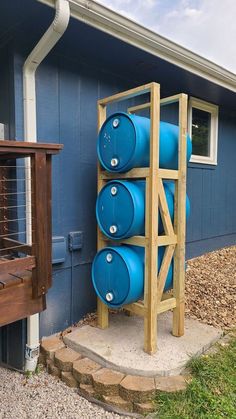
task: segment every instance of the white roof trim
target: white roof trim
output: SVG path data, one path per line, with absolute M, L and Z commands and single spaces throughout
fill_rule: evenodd
M 190 72 L 230 90 L 236 93 L 236 74 L 233 73 L 173 42 L 163 37 L 133 21 L 92 0 L 68 0 L 70 4 L 71 16 L 85 23 L 111 35 L 125 42 L 141 49 L 155 56 L 157 56 Z M 56 1 L 52 0 L 37 0 L 50 6 L 54 7 Z

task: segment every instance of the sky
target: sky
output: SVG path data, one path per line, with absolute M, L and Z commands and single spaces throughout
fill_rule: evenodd
M 236 0 L 96 0 L 106 6 L 154 31 L 159 34 L 179 44 L 229 70 L 236 73 Z

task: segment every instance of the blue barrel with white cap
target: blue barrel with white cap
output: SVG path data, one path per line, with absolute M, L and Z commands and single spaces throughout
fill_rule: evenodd
M 98 136 L 97 147 L 97 152 L 100 163 L 107 171 L 114 172 L 125 172 L 136 167 L 149 167 L 150 141 L 150 119 L 148 118 L 121 112 L 117 112 L 108 117 L 102 126 Z M 173 124 L 160 121 L 160 135 L 159 164 L 160 168 L 173 169 L 178 169 L 178 151 L 179 127 Z M 187 135 L 187 154 L 186 158 L 188 162 L 192 152 L 192 144 L 189 135 Z
M 131 181 L 115 180 L 107 183 L 101 190 L 97 198 L 96 207 L 96 216 L 99 227 L 106 236 L 114 240 L 118 240 L 131 237 L 137 235 L 144 235 L 145 231 L 145 181 Z M 163 184 L 168 207 L 172 221 L 174 217 L 174 194 L 175 186 L 173 181 L 164 181 Z M 163 233 L 164 229 L 161 217 L 159 212 L 158 230 L 159 234 Z M 188 197 L 186 195 L 186 217 L 188 217 L 190 212 L 190 205 Z
M 115 180 L 107 183 L 102 189 L 97 197 L 96 208 L 96 216 L 98 224 L 102 232 L 108 237 L 115 240 L 126 238 L 136 235 L 144 235 L 145 229 L 145 181 L 127 181 Z M 174 211 L 174 194 L 173 189 L 170 189 L 168 182 L 164 182 L 164 189 L 171 218 L 173 221 Z M 159 234 L 163 233 L 164 230 L 160 214 L 159 212 Z
M 93 285 L 98 296 L 105 304 L 114 309 L 122 307 L 124 305 L 137 301 L 143 297 L 144 287 L 144 248 L 135 246 L 121 245 L 123 246 L 112 246 L 104 248 L 97 253 L 93 262 L 92 269 L 92 277 Z M 165 285 L 164 291 L 171 289 L 173 285 L 173 261 L 170 266 Z M 166 247 L 160 247 L 158 250 L 158 271 L 159 271 Z

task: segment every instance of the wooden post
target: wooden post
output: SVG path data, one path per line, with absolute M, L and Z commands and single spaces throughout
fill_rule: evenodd
M 176 299 L 176 307 L 173 311 L 173 336 L 182 336 L 184 333 L 184 325 L 185 303 L 184 299 L 185 279 L 185 240 L 186 218 L 186 161 L 187 143 L 186 139 L 187 131 L 187 95 L 182 94 L 179 101 L 179 136 L 178 159 L 178 181 L 175 182 L 175 204 L 174 227 L 177 238 L 177 244 L 174 257 L 174 275 L 173 294 Z
M 145 299 L 144 304 L 147 309 L 147 313 L 144 320 L 144 350 L 151 354 L 156 352 L 157 342 L 157 276 L 158 254 L 157 235 L 158 237 L 158 180 L 159 158 L 159 131 L 160 109 L 160 88 L 158 84 L 153 83 L 151 89 L 151 112 L 150 149 L 150 160 L 149 177 L 147 198 L 148 206 L 146 209 L 146 216 L 149 220 L 146 225 L 147 229 L 146 234 L 148 238 L 148 246 L 145 247 Z
M 47 248 L 48 256 L 47 254 L 48 272 L 48 287 L 49 289 L 52 285 L 52 247 L 51 243 L 52 237 L 52 156 L 47 154 L 46 159 L 46 172 L 47 180 L 46 178 L 47 184 L 46 196 L 47 202 L 47 216 L 46 220 L 47 226 L 47 231 L 48 241 Z
M 98 322 L 98 326 L 103 329 L 104 329 L 108 327 L 109 319 L 109 313 L 108 308 L 98 297 L 97 300 L 97 308 Z M 98 104 L 98 132 L 105 121 L 106 119 L 106 106 L 99 103 Z M 100 191 L 105 183 L 101 176 L 101 166 L 99 162 L 98 161 L 97 172 L 97 193 L 99 194 Z M 98 251 L 104 247 L 106 246 L 106 243 L 103 239 L 100 231 L 98 227 L 97 230 L 97 247 Z
M 36 152 L 32 158 L 32 175 L 33 189 L 32 204 L 33 206 L 32 211 L 33 217 L 32 222 L 33 232 L 32 230 L 33 244 L 33 254 L 35 254 L 37 262 L 37 266 L 33 272 L 33 294 L 35 298 L 45 294 L 50 286 L 49 282 L 49 278 L 51 278 L 52 272 L 51 260 L 49 258 L 51 255 L 51 228 L 48 229 L 48 210 L 49 206 L 48 199 L 47 169 L 46 156 L 46 152 Z

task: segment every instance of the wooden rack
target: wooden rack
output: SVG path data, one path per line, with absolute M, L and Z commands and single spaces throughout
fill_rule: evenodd
M 184 299 L 185 277 L 185 235 L 186 213 L 186 145 L 187 123 L 187 94 L 179 94 L 166 98 L 160 99 L 160 85 L 156 83 L 151 83 L 102 99 L 98 101 L 98 131 L 106 119 L 106 111 L 107 105 L 146 94 L 150 94 L 150 101 L 127 109 L 127 113 L 135 113 L 144 109 L 149 109 L 151 122 L 150 135 L 150 166 L 146 168 L 135 168 L 125 173 L 109 173 L 103 170 L 100 164 L 98 164 L 98 194 L 107 181 L 114 179 L 138 179 L 142 178 L 146 180 L 145 215 L 145 236 L 135 236 L 131 238 L 119 241 L 121 243 L 145 247 L 145 269 L 144 300 L 123 307 L 130 312 L 144 317 L 144 351 L 152 355 L 157 349 L 157 315 L 173 308 L 173 327 L 172 331 L 174 336 L 182 336 L 184 332 Z M 159 169 L 159 141 L 160 107 L 169 105 L 174 103 L 179 103 L 179 136 L 178 159 L 178 170 Z M 174 224 L 171 220 L 163 185 L 163 179 L 170 179 L 175 181 L 175 201 Z M 108 308 L 98 297 L 98 325 L 102 328 L 108 328 Z M 173 255 L 174 259 L 173 292 L 169 293 L 163 292 L 167 275 Z M 97 244 L 98 250 L 106 246 L 109 240 L 98 230 L 98 237 Z M 163 260 L 158 274 L 157 268 L 158 264 L 158 246 L 166 246 Z M 158 209 L 160 211 L 165 233 L 158 236 Z
M 0 250 L 0 327 L 41 311 L 45 308 L 45 296 L 52 283 L 51 246 L 52 235 L 51 228 L 51 157 L 62 149 L 63 145 L 0 140 Z M 32 231 L 31 244 L 24 240 L 19 240 L 16 236 L 20 234 L 16 229 L 22 219 L 17 216 L 19 209 L 17 201 L 19 195 L 25 195 L 25 204 L 20 207 L 26 207 L 25 214 L 26 231 L 29 224 Z M 21 166 L 24 174 L 25 164 L 24 158 L 28 158 L 28 165 L 27 177 L 30 181 L 28 190 L 24 185 L 24 191 L 18 191 L 17 173 Z M 11 208 L 15 208 L 16 217 L 12 217 Z M 13 178 L 9 174 L 12 169 L 15 173 Z M 27 197 L 30 192 L 30 199 L 27 204 Z M 23 159 L 21 165 L 19 167 L 19 159 Z M 23 185 L 26 179 L 22 177 Z M 14 228 L 12 233 L 12 225 L 14 221 Z M 13 182 L 14 187 L 10 186 Z

